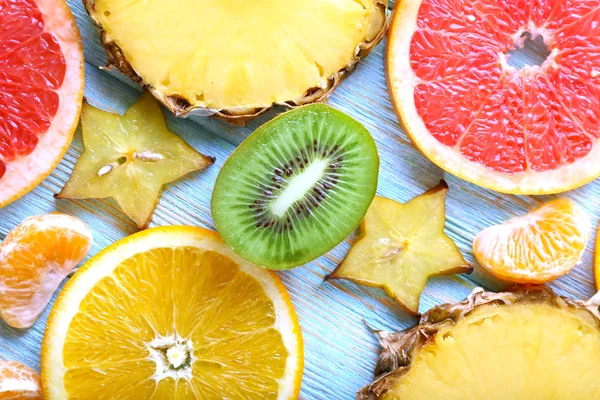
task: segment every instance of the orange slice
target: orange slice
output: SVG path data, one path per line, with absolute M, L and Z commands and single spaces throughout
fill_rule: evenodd
M 67 151 L 78 123 L 83 93 L 84 56 L 78 28 L 68 7 L 63 0 L 13 0 L 0 2 L 0 208 L 30 191 L 51 173 Z
M 57 213 L 28 218 L 11 231 L 0 245 L 0 284 L 2 291 L 0 298 L 0 316 L 10 325 L 17 328 L 28 328 L 35 322 L 62 281 L 88 253 L 92 242 L 92 234 L 83 222 L 77 218 L 64 214 Z
M 160 227 L 135 234 L 110 246 L 87 262 L 66 285 L 55 303 L 47 325 L 42 350 L 42 379 L 45 396 L 52 399 L 189 399 L 296 399 L 299 394 L 303 365 L 303 349 L 302 338 L 295 312 L 286 289 L 276 274 L 246 262 L 235 254 L 214 231 L 191 227 Z
M 522 216 L 513 218 L 501 224 L 487 228 L 477 235 L 473 244 L 473 251 L 480 264 L 491 273 L 499 278 L 513 282 L 538 284 L 548 282 L 568 273 L 581 259 L 591 232 L 591 225 L 588 215 L 571 201 L 567 199 L 558 199 L 549 202 Z
M 503 192 L 526 194 L 558 193 L 583 185 L 600 176 L 600 79 L 600 3 L 596 0 L 524 1 L 520 0 L 405 0 L 396 4 L 388 41 L 387 56 L 388 82 L 393 104 L 406 131 L 416 146 L 432 161 L 447 171 L 473 183 Z M 518 69 L 510 65 L 510 51 L 525 44 L 526 32 L 532 37 L 541 36 L 550 54 L 541 65 L 532 65 Z
M 0 399 L 23 400 L 43 400 L 42 390 L 39 375 L 32 369 L 16 361 L 10 361 L 0 360 Z

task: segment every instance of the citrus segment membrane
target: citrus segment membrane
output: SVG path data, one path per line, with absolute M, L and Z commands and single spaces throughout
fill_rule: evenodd
M 379 159 L 374 141 L 364 126 L 343 113 L 323 104 L 313 104 L 289 111 L 259 128 L 233 153 L 224 165 L 217 179 L 211 202 L 211 208 L 217 229 L 229 245 L 241 256 L 257 264 L 272 269 L 285 269 L 301 265 L 320 256 L 337 245 L 358 226 L 375 194 L 379 167 Z
M 297 398 L 302 370 L 302 348 L 300 333 L 291 304 L 282 284 L 275 275 L 242 261 L 212 232 L 200 228 L 169 227 L 149 230 L 117 243 L 88 262 L 63 290 L 51 315 L 44 343 L 42 367 L 46 393 L 57 398 L 73 399 L 77 398 L 220 399 L 290 399 Z
M 0 360 L 0 398 L 14 400 L 44 400 L 39 374 L 32 369 L 16 361 L 12 361 Z
M 584 252 L 591 232 L 591 223 L 585 211 L 568 199 L 557 199 L 544 204 L 522 216 L 515 217 L 499 225 L 486 228 L 475 237 L 473 244 L 473 251 L 477 259 L 482 266 L 500 279 L 521 283 L 541 284 L 566 274 L 579 263 Z
M 83 56 L 79 33 L 68 8 L 62 0 L 11 0 L 0 3 L 0 207 L 24 194 L 48 175 L 66 151 L 77 123 L 77 119 L 83 91 Z
M 92 243 L 92 233 L 80 219 L 64 214 L 54 213 L 45 215 L 27 218 L 7 235 L 0 245 L 0 285 L 2 292 L 0 299 L 0 316 L 11 326 L 18 328 L 28 328 L 35 322 L 62 281 L 79 263 L 87 255 Z
M 409 0 L 397 8 L 388 49 L 388 62 L 391 93 L 406 130 L 419 148 L 431 159 L 449 171 L 476 183 L 502 191 L 520 193 L 548 193 L 566 190 L 583 184 L 600 175 L 600 167 L 596 161 L 600 149 L 597 145 L 600 135 L 600 2 L 588 0 L 527 1 L 523 0 Z M 525 32 L 533 39 L 541 36 L 549 51 L 549 57 L 540 65 L 528 65 L 518 69 L 509 65 L 510 51 L 524 45 Z

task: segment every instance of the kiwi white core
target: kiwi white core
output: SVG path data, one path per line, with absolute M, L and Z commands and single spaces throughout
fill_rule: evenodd
M 273 214 L 279 217 L 283 217 L 288 209 L 295 203 L 305 197 L 305 196 L 323 176 L 330 163 L 327 159 L 315 159 L 311 164 L 300 173 L 291 178 L 284 189 L 274 202 L 271 203 L 271 210 Z

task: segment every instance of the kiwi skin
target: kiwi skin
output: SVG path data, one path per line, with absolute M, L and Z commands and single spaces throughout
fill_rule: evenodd
M 319 257 L 339 244 L 360 224 L 376 192 L 379 167 L 379 158 L 374 140 L 364 126 L 349 116 L 325 104 L 311 104 L 287 112 L 266 123 L 249 136 L 230 156 L 223 166 L 217 178 L 211 202 L 211 208 L 216 227 L 227 244 L 242 258 L 269 269 L 282 270 L 302 265 Z M 279 194 L 289 186 L 285 180 L 278 192 L 278 177 L 286 177 L 286 170 L 292 162 L 281 162 L 300 154 L 290 178 L 310 167 L 316 159 L 324 159 L 331 162 L 315 185 L 305 193 L 302 200 L 293 204 L 282 218 L 274 216 L 270 207 Z

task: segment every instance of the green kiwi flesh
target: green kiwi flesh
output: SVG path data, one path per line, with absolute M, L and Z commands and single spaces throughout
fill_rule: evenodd
M 216 227 L 227 244 L 240 256 L 258 265 L 271 269 L 287 269 L 304 264 L 322 255 L 340 243 L 359 225 L 375 195 L 378 180 L 379 160 L 375 142 L 365 127 L 347 115 L 324 104 L 312 104 L 295 109 L 281 115 L 257 129 L 233 152 L 222 168 L 216 182 L 211 202 L 212 213 Z

